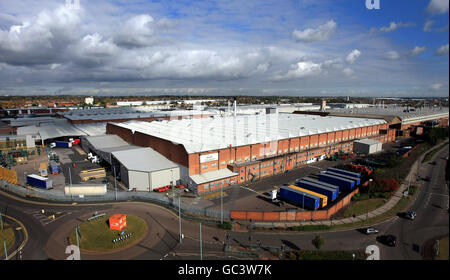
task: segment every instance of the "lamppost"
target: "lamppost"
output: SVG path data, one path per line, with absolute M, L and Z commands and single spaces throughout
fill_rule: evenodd
M 179 196 L 179 204 L 178 206 L 179 210 L 178 208 L 179 212 L 179 224 L 180 244 L 182 243 L 182 236 L 183 238 L 181 231 L 181 193 Z
M 202 257 L 202 225 L 200 221 L 200 260 L 204 259 Z

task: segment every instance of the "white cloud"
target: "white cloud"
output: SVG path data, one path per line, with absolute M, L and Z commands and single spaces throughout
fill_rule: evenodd
M 408 51 L 408 56 L 415 56 L 420 54 L 427 50 L 427 47 L 425 46 L 421 47 L 418 46 L 414 47 L 409 53 Z
M 338 58 L 339 59 L 335 59 L 327 60 L 322 63 L 322 67 L 325 69 L 332 68 L 336 69 L 340 69 L 344 67 L 342 59 Z
M 404 23 L 400 22 L 398 23 L 394 22 L 390 22 L 390 25 L 387 27 L 382 27 L 378 29 L 374 28 L 371 29 L 371 32 L 385 32 L 383 33 L 391 32 L 398 29 L 398 28 L 405 27 L 410 27 L 415 25 L 412 23 Z
M 383 58 L 389 60 L 398 60 L 400 58 L 400 54 L 399 56 L 398 52 L 394 51 L 390 51 L 386 53 Z
M 114 37 L 114 41 L 117 45 L 125 47 L 142 47 L 150 45 L 154 43 L 154 38 L 155 26 L 153 17 L 147 14 L 143 14 L 141 15 L 133 16 L 125 22 L 122 28 L 118 30 L 117 34 Z M 162 25 L 165 25 L 164 20 Z
M 434 15 L 439 14 L 444 14 L 448 12 L 449 10 L 449 1 L 447 0 L 431 0 L 428 6 L 427 7 L 427 12 Z
M 361 57 L 361 52 L 358 50 L 356 49 L 354 50 L 350 53 L 347 55 L 346 60 L 348 63 L 353 64 L 359 57 L 360 55 Z
M 321 41 L 326 41 L 330 39 L 331 37 L 335 32 L 337 25 L 335 21 L 331 20 L 327 22 L 327 23 L 320 26 L 315 29 L 309 28 L 302 31 L 298 30 L 294 30 L 292 34 L 294 38 L 297 42 L 303 42 L 307 43 Z
M 443 85 L 439 83 L 436 83 L 431 85 L 430 84 L 430 88 L 435 91 L 437 91 L 441 89 Z
M 442 56 L 444 55 L 448 55 L 449 53 L 449 44 L 442 46 L 436 51 L 436 55 Z
M 354 77 L 354 72 L 355 74 L 354 70 L 353 70 L 349 68 L 345 68 L 343 71 L 344 74 L 348 77 Z
M 431 27 L 435 22 L 432 20 L 427 20 L 424 25 L 423 30 L 425 32 L 430 32 L 432 31 Z
M 322 65 L 320 64 L 314 63 L 310 61 L 305 61 L 303 62 L 299 62 L 293 65 L 291 65 L 291 69 L 285 74 L 278 73 L 272 77 L 272 81 L 284 81 L 309 77 L 319 76 L 322 72 Z

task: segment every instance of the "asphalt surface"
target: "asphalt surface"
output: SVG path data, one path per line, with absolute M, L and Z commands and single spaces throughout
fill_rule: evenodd
M 119 252 L 101 255 L 82 253 L 82 259 L 152 259 L 156 260 L 169 259 L 196 260 L 200 259 L 200 223 L 182 220 L 183 241 L 179 245 L 179 220 L 175 214 L 162 207 L 146 203 L 129 202 L 94 205 L 65 205 L 61 206 L 28 204 L 11 198 L 0 192 L 0 208 L 3 214 L 16 218 L 25 225 L 29 238 L 22 252 L 22 260 L 64 259 L 68 256 L 65 252 L 67 245 L 67 237 L 76 225 L 84 221 L 96 211 L 100 213 L 128 213 L 137 215 L 146 220 L 149 226 L 148 234 L 137 245 Z M 423 185 L 411 207 L 418 213 L 414 222 L 397 217 L 375 226 L 380 231 L 379 235 L 386 234 L 393 234 L 397 236 L 397 247 L 392 248 L 376 242 L 376 235 L 366 235 L 356 230 L 348 230 L 321 233 L 325 240 L 325 246 L 320 250 L 363 250 L 370 245 L 379 246 L 382 260 L 393 259 L 422 259 L 421 246 L 428 240 L 448 233 L 448 189 L 445 185 L 444 173 L 446 161 L 440 159 L 448 156 L 448 146 L 435 155 L 434 160 L 437 165 L 422 164 L 419 171 L 422 177 L 430 176 L 431 180 Z M 288 249 L 313 249 L 312 240 L 318 233 L 282 232 L 228 232 L 230 236 L 228 244 L 233 247 L 246 247 L 259 244 L 263 247 L 281 248 L 282 243 Z M 223 255 L 226 231 L 210 226 L 202 225 L 202 251 L 203 259 L 248 259 L 253 257 L 246 255 Z M 40 213 L 41 209 L 50 212 L 61 212 L 56 220 L 49 219 Z M 262 254 L 264 250 L 255 250 Z M 294 173 L 293 178 L 298 176 Z

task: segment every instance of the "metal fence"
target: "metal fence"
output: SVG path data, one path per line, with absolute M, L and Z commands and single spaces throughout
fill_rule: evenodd
M 158 204 L 178 212 L 178 197 L 173 201 L 171 197 L 161 194 L 149 192 L 128 192 L 120 191 L 116 192 L 112 191 L 108 191 L 105 195 L 99 196 L 86 196 L 82 197 L 74 195 L 73 196 L 65 195 L 62 191 L 50 190 L 52 191 L 35 188 L 18 186 L 2 180 L 0 182 L 0 189 L 7 192 L 13 193 L 22 197 L 32 199 L 39 199 L 57 202 L 87 202 L 91 203 L 98 202 L 137 201 L 143 201 Z M 230 217 L 230 211 L 224 210 L 222 214 L 220 210 L 202 208 L 195 206 L 183 204 L 181 202 L 181 213 L 185 218 L 201 220 L 220 221 L 223 215 L 223 220 L 228 220 Z

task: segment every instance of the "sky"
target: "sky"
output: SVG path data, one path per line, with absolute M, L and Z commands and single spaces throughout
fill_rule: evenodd
M 240 95 L 327 96 L 371 96 L 414 97 L 449 96 L 449 0 L 379 0 L 379 9 L 367 9 L 366 0 L 245 0 L 190 1 L 176 0 L 163 0 L 155 1 L 133 0 L 1 0 L 0 5 L 0 95 L 52 95 L 71 94 L 104 95 Z

